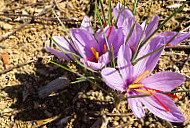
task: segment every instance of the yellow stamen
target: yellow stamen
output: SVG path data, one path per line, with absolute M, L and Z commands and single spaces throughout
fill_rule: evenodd
M 107 47 L 104 43 L 104 51 L 107 52 Z
M 150 94 L 155 92 L 155 90 L 149 91 L 144 90 L 140 89 L 134 89 L 135 91 L 147 94 Z
M 98 61 L 99 59 L 99 53 L 97 51 L 95 56 Z
M 139 78 L 138 76 L 133 83 L 133 84 L 138 83 L 140 82 L 142 78 L 146 76 L 149 72 L 147 69 L 145 72 L 143 72 L 140 76 L 139 74 Z
M 141 84 L 133 84 L 129 85 L 129 87 L 130 89 L 135 88 L 143 87 L 145 85 Z
M 91 46 L 91 50 L 94 56 L 96 56 L 97 51 L 92 47 Z

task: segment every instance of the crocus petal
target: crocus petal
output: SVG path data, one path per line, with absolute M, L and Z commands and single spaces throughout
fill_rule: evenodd
M 132 17 L 131 17 L 125 20 L 123 24 L 123 28 L 122 26 L 124 33 L 125 39 L 125 41 L 132 27 L 136 20 L 136 17 L 134 16 Z
M 100 63 L 97 63 L 89 61 L 88 61 L 85 59 L 80 59 L 80 60 L 85 66 L 90 68 L 94 70 L 98 70 L 102 68 L 104 66 L 106 66 Z
M 104 66 L 108 64 L 110 59 L 109 54 L 107 51 L 105 54 L 101 55 L 98 61 L 98 63 L 100 63 L 104 65 Z
M 74 52 L 73 48 L 74 48 L 71 42 L 70 45 L 65 38 L 61 36 L 54 36 L 52 37 L 55 41 L 55 42 L 59 44 L 63 50 L 71 52 Z M 69 40 L 68 39 L 68 41 L 69 41 Z M 71 45 L 72 45 L 72 46 L 71 47 Z
M 182 84 L 185 80 L 185 77 L 184 76 L 180 74 L 175 72 L 163 71 L 164 72 L 160 72 L 153 75 L 149 77 L 142 80 L 141 79 L 141 83 L 145 85 L 147 87 L 148 87 L 159 90 L 164 91 L 170 91 Z
M 67 41 L 64 37 L 60 36 L 54 36 L 51 38 L 53 38 L 55 42 L 54 43 L 56 42 L 62 49 L 63 51 L 67 51 L 70 52 L 75 53 L 73 48 L 74 48 L 71 43 L 69 45 L 68 41 L 70 40 Z M 69 56 L 70 58 L 74 58 L 71 56 L 73 55 L 67 54 L 67 56 L 61 51 L 58 51 L 53 49 L 49 47 L 47 47 L 45 48 L 53 54 L 60 58 L 67 60 L 71 60 L 67 57 Z M 59 48 L 58 45 L 57 47 Z
M 184 122 L 185 120 L 184 116 L 182 114 L 175 104 L 173 102 L 169 97 L 163 94 L 154 93 L 154 97 L 155 95 L 166 107 L 170 109 L 170 111 L 166 111 L 164 107 L 153 97 L 151 96 L 152 97 L 147 97 L 141 98 L 141 102 L 146 106 L 148 110 L 157 116 L 163 119 L 173 122 Z
M 101 56 L 100 57 L 98 61 L 98 63 L 94 62 L 88 61 L 85 59 L 81 59 L 80 61 L 86 66 L 94 70 L 98 70 L 102 68 L 107 64 L 109 63 L 109 53 L 107 52 Z
M 142 22 L 141 26 L 144 31 L 146 24 L 146 20 Z
M 99 51 L 98 44 L 95 39 L 94 36 L 87 31 L 82 29 L 72 29 L 70 32 L 74 42 L 80 54 L 83 58 L 88 59 L 92 58 L 94 56 L 91 50 L 92 47 L 98 51 Z
M 134 52 L 135 52 L 138 45 L 140 41 L 141 40 L 139 39 L 143 40 L 145 36 L 143 33 L 143 30 L 140 24 L 138 23 L 136 23 L 136 24 L 132 33 L 132 34 L 129 39 L 127 43 L 129 44 L 134 54 Z M 142 35 L 142 39 L 141 38 Z
M 190 33 L 188 32 L 182 32 L 178 33 L 178 34 L 174 39 L 174 40 L 170 42 L 170 45 L 175 45 L 181 42 L 190 37 Z M 161 37 L 165 39 L 165 44 L 169 42 L 177 33 L 178 32 L 172 32 L 166 31 L 161 33 L 160 33 L 155 36 L 160 37 Z
M 159 16 L 158 15 L 154 15 L 156 16 L 153 16 L 150 22 L 147 26 L 145 30 L 146 37 L 145 40 L 157 29 L 159 20 Z
M 142 99 L 138 98 L 128 98 L 128 103 L 135 116 L 139 118 L 143 117 L 145 114 L 145 112 L 142 106 L 142 104 L 140 100 Z M 128 96 L 135 95 L 132 93 L 128 93 Z
M 70 60 L 63 52 L 52 49 L 50 47 L 46 47 L 47 50 L 58 57 L 65 60 Z M 70 57 L 71 57 L 71 56 L 70 55 Z
M 130 36 L 128 42 L 126 42 L 128 45 L 129 43 L 129 45 L 132 50 L 132 52 L 135 52 L 136 49 L 140 40 L 142 35 L 143 35 L 142 39 L 143 39 L 145 34 L 143 34 L 143 30 L 140 24 L 138 23 L 136 23 L 131 35 Z M 135 17 L 131 17 L 127 19 L 126 19 L 123 25 L 124 33 L 124 42 L 128 37 L 129 35 L 133 25 L 135 22 L 136 18 Z
M 133 64 L 132 66 L 130 59 L 131 61 L 131 54 L 132 54 L 130 49 L 128 45 L 121 45 L 121 46 L 118 52 L 118 57 L 117 62 L 119 69 L 120 72 L 124 81 L 127 82 L 127 78 L 129 80 L 131 79 L 132 81 L 133 71 Z
M 126 92 L 125 88 L 125 86 L 124 82 L 121 77 L 119 73 L 116 69 L 112 68 L 104 68 L 101 72 L 102 77 L 107 85 L 111 88 L 116 90 L 124 92 L 125 90 Z
M 111 37 L 110 39 L 111 45 L 112 43 L 114 53 L 114 57 L 117 57 L 118 53 L 118 51 L 121 45 L 124 44 L 124 35 L 122 29 L 123 28 L 118 28 L 117 32 L 116 33 L 114 37 L 113 35 L 114 39 L 113 37 L 111 41 Z
M 134 73 L 137 74 L 134 76 L 139 76 L 141 74 L 145 71 L 148 70 L 149 72 L 153 72 L 152 71 L 156 65 L 158 61 L 163 50 L 163 47 L 161 50 L 151 55 L 144 58 L 138 62 L 134 66 L 134 71 L 135 69 Z M 163 45 L 164 39 L 159 37 L 156 37 L 152 39 L 140 49 L 138 54 L 137 59 L 145 55 L 154 51 L 164 45 L 164 43 Z
M 119 28 L 118 30 L 114 27 L 116 26 L 112 26 L 110 27 L 106 27 L 105 29 L 105 33 L 108 40 L 109 47 L 111 50 L 111 47 L 113 47 L 114 55 L 114 57 L 117 57 L 117 54 L 119 49 L 122 44 L 124 44 L 124 36 L 122 28 Z M 100 48 L 100 49 L 104 49 L 104 46 L 105 45 L 107 46 L 104 35 L 103 36 L 103 31 L 101 37 L 100 34 L 97 36 Z M 103 51 L 102 55 L 105 51 L 103 50 Z
M 114 9 L 113 7 L 113 11 L 115 20 L 116 20 L 122 6 L 122 8 L 117 24 L 117 26 L 120 27 L 122 26 L 124 19 L 126 19 L 133 16 L 132 12 L 126 7 L 125 8 L 125 13 L 124 10 L 124 6 L 120 4 L 120 1 Z
M 109 47 L 111 48 L 112 41 L 116 34 L 117 34 L 115 26 L 111 27 L 110 27 L 108 24 L 104 29 L 106 37 L 108 41 Z M 105 37 L 103 33 L 103 30 L 101 33 L 100 31 L 97 35 L 96 33 L 98 41 L 100 48 L 100 49 L 104 49 L 104 45 L 108 46 L 107 45 L 105 39 Z M 101 55 L 102 54 L 107 51 L 102 51 Z M 113 42 L 116 43 L 118 42 Z
M 85 16 L 81 24 L 81 27 L 80 28 L 85 30 L 92 34 L 93 32 L 92 31 L 90 18 L 87 16 Z

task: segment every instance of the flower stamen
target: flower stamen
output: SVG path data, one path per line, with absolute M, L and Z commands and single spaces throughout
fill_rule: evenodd
M 92 47 L 91 46 L 91 50 L 94 56 L 96 56 L 96 52 L 98 52 Z
M 99 53 L 97 51 L 95 56 L 96 60 L 99 60 Z
M 156 92 L 154 90 L 150 91 L 148 91 L 141 89 L 134 89 L 135 91 L 147 94 L 151 94 L 152 96 L 152 93 Z
M 104 43 L 104 50 L 106 54 L 107 51 L 107 47 Z
M 144 86 L 143 84 L 131 84 L 130 86 L 129 84 L 129 89 L 137 88 L 141 87 L 145 87 Z
M 140 82 L 142 78 L 146 76 L 149 72 L 147 69 L 145 72 L 144 72 L 140 75 L 138 75 L 140 76 L 136 78 L 133 82 L 133 84 L 138 83 Z

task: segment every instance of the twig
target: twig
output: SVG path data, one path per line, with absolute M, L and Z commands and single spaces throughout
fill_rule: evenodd
M 123 114 L 121 113 L 106 113 L 107 116 L 117 116 L 126 117 L 134 114 L 132 113 Z
M 47 119 L 36 121 L 37 123 L 38 121 L 38 125 L 33 128 L 38 128 L 53 121 L 61 117 L 62 114 L 58 114 L 60 115 L 57 115 L 53 117 L 51 117 Z
M 31 15 L 16 14 L 0 14 L 0 16 L 7 16 L 12 18 L 13 17 L 19 17 L 17 16 L 24 17 L 29 17 L 35 19 L 43 20 L 52 21 L 58 21 L 57 18 L 51 17 L 42 17 Z M 83 20 L 81 19 L 75 18 L 71 18 L 59 17 L 59 19 L 66 22 L 67 21 L 74 21 L 79 22 L 77 21 L 81 22 Z M 4 18 L 3 18 L 1 19 L 6 19 Z
M 32 21 L 30 20 L 26 22 L 19 27 L 10 32 L 5 33 L 4 35 L 0 36 L 0 42 L 5 39 L 9 37 L 9 36 L 13 34 L 17 31 L 21 29 L 29 23 Z
M 125 113 L 127 114 L 121 113 L 107 113 L 93 112 L 89 112 L 89 114 L 94 114 L 94 116 L 104 116 L 102 115 L 111 116 L 117 116 L 126 117 L 134 114 L 132 113 Z
M 22 8 L 31 6 L 31 7 L 39 4 L 48 3 L 46 2 L 42 0 L 43 1 L 39 1 L 36 3 L 29 4 L 27 5 L 23 4 L 22 6 L 9 9 L 4 9 L 0 11 L 2 12 L 13 11 L 14 9 L 14 11 L 19 9 L 23 9 Z M 10 2 L 10 4 L 11 4 L 11 3 Z
M 19 27 L 10 32 L 5 33 L 4 35 L 0 36 L 0 42 L 5 39 L 9 37 L 9 36 L 13 34 L 17 31 L 21 29 L 31 22 L 33 20 L 31 18 L 27 18 L 30 20 L 26 22 Z M 46 6 L 44 10 L 43 10 L 38 14 L 35 16 L 40 16 L 44 14 L 45 13 L 47 9 L 51 8 L 53 5 L 52 3 L 50 6 Z
M 31 60 L 31 61 L 21 64 L 18 65 L 5 70 L 2 72 L 0 72 L 0 75 L 4 74 L 16 68 L 18 68 L 24 66 L 33 62 L 35 62 L 35 60 Z
M 190 49 L 190 45 L 177 45 L 175 46 L 171 46 L 164 48 L 167 49 L 171 49 L 169 48 L 174 49 L 185 50 L 189 50 Z
M 160 55 L 164 56 L 171 55 L 175 55 L 188 56 L 188 54 L 177 53 L 173 52 L 166 52 Z

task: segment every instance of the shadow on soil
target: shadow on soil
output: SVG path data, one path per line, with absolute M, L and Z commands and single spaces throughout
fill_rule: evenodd
M 39 88 L 46 85 L 53 80 L 63 75 L 69 76 L 69 80 L 74 81 L 76 76 L 67 72 L 53 64 L 48 64 L 44 65 L 40 59 L 35 65 L 36 70 L 35 74 L 27 74 L 29 73 L 21 74 L 15 74 L 16 79 L 20 81 L 22 84 L 14 86 L 5 87 L 1 90 L 6 92 L 10 98 L 15 99 L 15 102 L 11 106 L 16 112 L 15 117 L 14 115 L 15 120 L 30 121 L 36 121 L 45 119 L 56 116 L 61 114 L 60 118 L 48 124 L 49 127 L 55 126 L 57 122 L 58 122 L 63 118 L 69 116 L 73 119 L 75 114 L 75 120 L 73 123 L 74 126 L 89 127 L 93 124 L 96 119 L 90 119 L 90 115 L 96 111 L 100 111 L 103 107 L 104 108 L 114 107 L 108 103 L 100 104 L 100 101 L 94 101 L 87 99 L 80 99 L 76 98 L 79 91 L 81 93 L 87 89 L 89 90 L 91 87 L 88 86 L 88 83 L 78 83 L 80 84 L 70 86 L 63 90 L 61 90 L 53 95 L 40 100 L 37 94 Z M 91 114 L 87 113 L 90 111 Z M 60 64 L 62 63 L 56 62 Z M 76 101 L 72 100 L 76 99 Z

